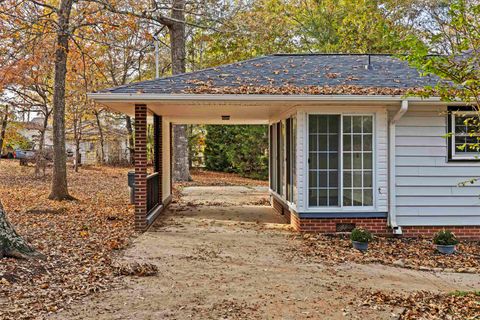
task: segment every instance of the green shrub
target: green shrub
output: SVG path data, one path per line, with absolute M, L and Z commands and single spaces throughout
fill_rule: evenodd
M 373 240 L 373 237 L 371 233 L 367 230 L 359 228 L 356 228 L 351 232 L 350 239 L 353 241 L 365 243 L 370 241 Z
M 444 229 L 436 233 L 433 239 L 433 243 L 439 245 L 454 245 L 458 244 L 458 241 L 454 233 L 448 230 Z

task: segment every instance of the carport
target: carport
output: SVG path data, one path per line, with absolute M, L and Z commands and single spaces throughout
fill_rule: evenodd
M 90 94 L 90 98 L 107 106 L 112 110 L 126 114 L 135 118 L 135 228 L 139 231 L 145 230 L 168 205 L 172 198 L 172 149 L 174 148 L 172 136 L 172 125 L 177 124 L 229 124 L 233 125 L 242 124 L 267 124 L 288 112 L 292 105 L 279 96 L 218 95 L 206 94 L 166 94 L 101 92 Z M 154 168 L 153 173 L 147 175 L 147 123 L 153 124 L 154 132 Z

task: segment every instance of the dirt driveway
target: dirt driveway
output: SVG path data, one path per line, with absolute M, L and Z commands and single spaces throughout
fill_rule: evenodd
M 124 287 L 95 295 L 79 303 L 75 303 L 70 310 L 55 315 L 53 319 L 395 319 L 401 311 L 381 308 L 374 309 L 363 305 L 363 290 L 373 288 L 403 292 L 422 290 L 449 292 L 455 290 L 471 290 L 480 286 L 480 276 L 471 274 L 438 274 L 374 265 L 361 265 L 351 264 L 331 265 L 289 260 L 287 253 L 300 245 L 300 240 L 295 240 L 289 228 L 268 206 L 241 206 L 233 200 L 225 207 L 176 204 L 147 232 L 140 236 L 119 260 L 155 263 L 159 269 L 159 276 L 143 278 L 126 278 Z M 190 190 L 190 196 L 195 198 L 195 190 Z M 223 187 L 224 195 L 229 192 L 228 187 Z

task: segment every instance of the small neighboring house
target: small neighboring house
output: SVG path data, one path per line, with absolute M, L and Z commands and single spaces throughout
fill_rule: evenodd
M 25 138 L 32 143 L 32 149 L 37 150 L 39 147 L 40 133 L 43 128 L 43 124 L 44 118 L 42 117 L 35 117 L 30 121 L 21 123 L 22 129 L 18 132 Z M 45 148 L 53 148 L 52 130 L 51 126 L 47 126 L 45 133 L 44 144 Z
M 409 91 L 436 84 L 440 79 L 432 76 L 422 76 L 405 62 L 388 55 L 309 54 L 277 54 L 165 78 L 135 83 L 90 94 L 91 98 L 113 110 L 135 116 L 136 162 L 136 228 L 143 231 L 171 200 L 171 168 L 172 124 L 269 124 L 270 146 L 270 190 L 273 207 L 287 218 L 295 230 L 329 232 L 348 231 L 355 227 L 364 227 L 378 234 L 430 235 L 441 228 L 449 228 L 462 237 L 480 238 L 480 184 L 459 187 L 461 182 L 480 175 L 479 154 L 460 147 L 464 143 L 472 143 L 467 134 L 468 130 L 463 121 L 472 110 L 462 102 L 446 103 L 437 97 L 425 98 L 404 95 Z M 147 120 L 153 117 L 155 132 L 155 174 L 146 176 L 146 140 Z M 447 132 L 454 132 L 451 137 L 445 138 Z
M 105 163 L 110 164 L 125 164 L 129 163 L 128 133 L 125 128 L 117 128 L 113 126 L 105 125 L 104 132 L 104 147 Z M 91 121 L 85 121 L 82 125 L 82 137 L 80 145 L 81 164 L 96 164 L 100 162 L 101 156 L 101 146 L 97 124 Z M 22 129 L 18 132 L 29 141 L 32 141 L 32 150 L 38 150 L 39 146 L 40 131 L 43 127 L 43 117 L 34 117 L 31 121 L 22 123 Z M 73 137 L 73 128 L 66 128 L 66 150 L 69 155 L 74 155 L 75 151 L 75 141 Z M 46 149 L 53 149 L 52 127 L 50 125 L 46 128 L 44 145 Z
M 121 164 L 129 164 L 130 154 L 128 146 L 128 131 L 124 128 L 118 128 L 105 125 L 103 129 L 104 143 L 104 162 L 108 164 L 112 164 L 116 165 Z M 82 123 L 82 133 L 80 145 L 80 152 L 81 164 L 96 164 L 101 162 L 102 147 L 101 146 L 99 130 L 95 122 L 91 121 L 86 121 Z M 75 153 L 76 148 L 72 128 L 68 128 L 66 131 L 67 141 L 67 149 Z

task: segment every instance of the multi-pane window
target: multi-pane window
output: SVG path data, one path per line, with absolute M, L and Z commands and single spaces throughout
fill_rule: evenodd
M 343 116 L 343 206 L 373 206 L 373 116 Z
M 309 115 L 309 206 L 337 206 L 339 201 L 339 176 L 338 172 L 339 164 L 339 140 L 340 116 L 336 115 Z
M 471 159 L 478 159 L 480 155 L 480 123 L 479 114 L 475 112 L 454 112 L 451 117 L 451 126 L 452 130 L 451 137 L 452 159 L 462 159 L 466 160 Z
M 373 116 L 369 115 L 309 115 L 309 190 L 308 199 L 310 207 L 335 206 L 346 207 L 359 206 L 366 207 L 373 206 L 373 143 L 374 139 L 373 128 Z

